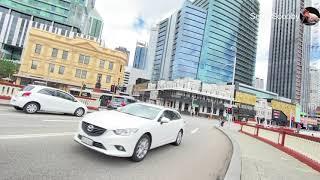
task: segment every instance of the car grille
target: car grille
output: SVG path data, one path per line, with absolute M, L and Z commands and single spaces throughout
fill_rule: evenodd
M 87 134 L 91 136 L 99 136 L 103 134 L 106 130 L 106 129 L 96 126 L 86 122 L 82 122 L 82 130 Z M 87 128 L 91 125 L 94 127 L 90 129 L 91 128 Z
M 93 142 L 93 146 L 98 148 L 106 150 L 106 148 L 104 147 L 102 143 L 97 142 Z M 82 137 L 79 133 L 78 136 L 79 137 L 77 138 L 82 139 L 83 135 Z

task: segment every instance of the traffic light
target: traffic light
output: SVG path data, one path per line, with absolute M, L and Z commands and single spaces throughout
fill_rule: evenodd
M 116 93 L 117 92 L 117 88 L 119 88 L 115 85 L 111 85 L 111 92 Z

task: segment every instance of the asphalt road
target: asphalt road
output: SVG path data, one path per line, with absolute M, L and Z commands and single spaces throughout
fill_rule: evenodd
M 73 141 L 72 137 L 77 128 L 80 118 L 64 115 L 41 114 L 29 115 L 14 110 L 10 107 L 0 106 L 0 179 L 12 179 L 16 180 L 39 179 L 74 179 L 79 180 L 83 179 L 126 180 L 196 180 L 211 180 L 222 179 L 229 163 L 232 151 L 232 147 L 229 141 L 221 132 L 214 128 L 213 122 L 203 119 L 188 117 L 184 117 L 187 121 L 187 128 L 181 145 L 177 147 L 168 145 L 152 150 L 142 162 L 138 163 L 131 162 L 126 158 L 120 158 L 107 156 L 94 151 L 80 145 Z

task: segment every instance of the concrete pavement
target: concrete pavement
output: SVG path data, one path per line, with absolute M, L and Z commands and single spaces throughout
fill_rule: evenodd
M 182 144 L 177 147 L 170 145 L 164 146 L 151 151 L 148 155 L 145 160 L 139 163 L 134 163 L 124 158 L 119 158 L 107 156 L 96 152 L 82 146 L 74 142 L 71 134 L 77 130 L 78 122 L 82 119 L 71 116 L 44 114 L 27 115 L 21 112 L 16 111 L 11 107 L 0 106 L 0 179 L 12 179 L 16 180 L 23 179 L 75 179 L 79 180 L 83 179 L 142 180 L 169 180 L 176 179 L 191 180 L 198 179 L 205 180 L 222 179 L 228 166 L 232 149 L 230 142 L 225 135 L 213 127 L 212 122 L 205 119 L 198 120 L 191 117 L 185 117 L 188 123 Z
M 241 172 L 241 180 L 276 180 L 299 180 L 303 179 L 308 180 L 320 180 L 320 173 L 314 170 L 301 162 L 281 151 L 267 144 L 256 139 L 246 135 L 238 132 L 240 126 L 236 125 L 232 125 L 230 130 L 227 125 L 222 129 L 230 136 L 237 141 L 240 147 L 241 151 L 241 165 L 242 163 Z

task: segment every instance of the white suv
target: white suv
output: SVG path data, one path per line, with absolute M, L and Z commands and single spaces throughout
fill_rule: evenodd
M 30 85 L 26 87 L 16 95 L 12 97 L 10 104 L 17 110 L 22 110 L 29 114 L 33 114 L 39 111 L 58 113 L 72 114 L 79 117 L 83 116 L 87 111 L 87 107 L 70 94 L 61 90 L 49 87 L 34 85 Z

